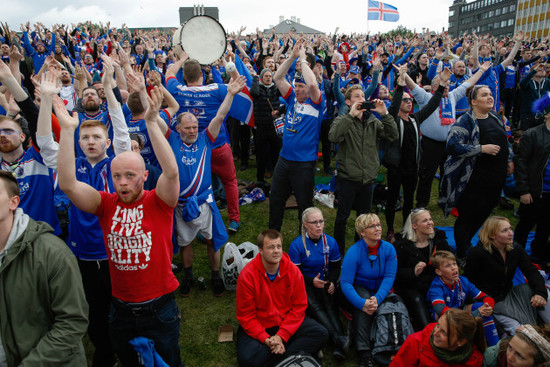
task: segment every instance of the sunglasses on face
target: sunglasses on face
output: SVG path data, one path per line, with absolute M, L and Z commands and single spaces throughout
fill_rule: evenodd
M 403 97 L 402 102 L 407 103 L 411 102 L 412 104 L 413 98 L 404 98 Z

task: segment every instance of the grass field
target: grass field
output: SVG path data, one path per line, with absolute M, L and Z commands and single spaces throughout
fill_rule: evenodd
M 214 297 L 209 282 L 206 290 L 201 290 L 195 285 L 189 298 L 176 297 L 182 316 L 180 335 L 180 347 L 183 361 L 187 367 L 212 366 L 237 366 L 235 341 L 224 343 L 217 343 L 218 327 L 227 324 L 232 325 L 236 332 L 238 325 L 235 315 L 236 300 L 234 292 L 228 292 L 221 298 Z M 268 226 L 268 205 L 264 202 L 239 207 L 242 225 L 239 232 L 230 236 L 230 241 L 238 245 L 243 242 L 248 241 L 255 243 L 258 233 Z M 193 244 L 195 256 L 194 263 L 194 273 L 196 278 L 202 276 L 208 281 L 210 277 L 210 268 L 205 245 L 195 240 Z M 282 229 L 283 245 L 286 252 L 292 240 L 298 236 L 298 225 L 297 210 L 286 210 Z M 434 180 L 431 199 L 429 207 L 436 226 L 453 226 L 455 217 L 450 216 L 444 219 L 441 211 L 436 205 L 438 192 L 437 187 L 438 181 Z M 323 348 L 324 356 L 322 362 L 323 366 L 357 366 L 356 352 L 351 347 L 347 359 L 344 363 L 333 360 L 331 346 Z M 331 209 L 316 202 L 315 203 L 323 212 L 325 220 L 325 232 L 332 236 L 336 209 Z M 254 181 L 256 176 L 255 160 L 251 159 L 248 170 L 240 172 L 236 161 L 238 179 Z M 348 248 L 353 244 L 355 213 L 348 220 L 346 243 Z M 517 223 L 517 219 L 513 217 L 511 210 L 503 211 L 496 207 L 495 213 L 509 217 L 514 227 Z M 396 212 L 395 229 L 400 229 L 402 225 L 402 217 L 401 212 Z M 85 345 L 90 361 L 93 350 L 93 345 L 86 337 Z M 379 213 L 383 226 L 383 235 L 386 231 L 384 215 Z M 222 216 L 228 226 L 227 210 L 222 210 Z M 179 254 L 173 262 L 180 262 Z M 518 200 L 512 199 L 517 208 Z M 322 162 L 317 165 L 322 169 Z M 383 166 L 380 172 L 385 173 Z M 183 277 L 180 272 L 178 278 Z

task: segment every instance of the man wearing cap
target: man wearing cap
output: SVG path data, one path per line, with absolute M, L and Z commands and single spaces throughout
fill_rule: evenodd
M 23 32 L 23 46 L 27 55 L 31 57 L 33 61 L 35 74 L 38 74 L 41 68 L 44 63 L 46 58 L 53 50 L 48 50 L 41 39 L 35 42 L 35 46 L 34 48 L 29 38 L 30 26 L 27 22 L 27 30 Z M 53 38 L 53 47 L 55 47 L 55 34 L 51 37 Z
M 524 247 L 530 230 L 536 225 L 535 237 L 531 244 L 532 256 L 535 262 L 547 264 L 550 260 L 550 248 L 547 243 L 550 233 L 550 213 L 548 209 L 550 204 L 550 98 L 547 94 L 534 103 L 533 110 L 544 117 L 544 124 L 532 128 L 526 131 L 522 137 L 514 158 L 514 174 L 516 181 L 516 189 L 520 196 L 520 205 L 519 210 L 520 220 L 516 228 L 514 239 Z
M 274 81 L 285 101 L 287 109 L 284 122 L 283 145 L 274 173 L 270 201 L 269 228 L 281 231 L 285 205 L 293 191 L 298 205 L 298 218 L 301 218 L 302 212 L 308 207 L 312 206 L 315 168 L 317 157 L 319 138 L 325 102 L 322 97 L 320 89 L 312 69 L 314 62 L 314 56 L 309 54 L 310 63 L 307 61 L 303 40 L 298 40 L 295 45 L 291 57 L 282 64 L 274 76 Z M 297 58 L 302 70 L 301 78 L 294 79 L 294 87 L 287 81 L 285 77 L 290 67 Z

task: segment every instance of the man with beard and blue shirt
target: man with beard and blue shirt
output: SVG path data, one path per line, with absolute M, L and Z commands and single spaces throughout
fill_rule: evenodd
M 217 113 L 206 129 L 199 131 L 199 121 L 191 112 L 185 112 L 179 115 L 176 130 L 178 134 L 168 128 L 166 123 L 159 123 L 160 129 L 166 136 L 178 163 L 180 186 L 179 204 L 175 210 L 175 226 L 178 246 L 182 247 L 182 257 L 185 273 L 185 277 L 181 283 L 179 292 L 181 296 L 188 297 L 194 282 L 192 270 L 193 258 L 193 249 L 191 244 L 195 237 L 200 233 L 206 241 L 208 254 L 212 270 L 212 285 L 215 296 L 222 296 L 225 290 L 223 282 L 220 277 L 220 249 L 227 241 L 228 235 L 220 214 L 216 206 L 212 189 L 211 174 L 211 157 L 212 151 L 224 120 L 230 109 L 235 95 L 241 91 L 245 84 L 245 77 L 240 77 L 227 85 L 227 93 Z

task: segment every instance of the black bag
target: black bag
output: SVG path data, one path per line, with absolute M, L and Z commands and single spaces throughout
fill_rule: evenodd
M 313 357 L 309 355 L 302 355 L 298 354 L 296 355 L 292 355 L 286 358 L 274 367 L 321 367 L 321 364 Z
M 390 293 L 381 304 L 378 308 L 371 328 L 372 350 L 372 356 L 377 364 L 388 366 L 407 337 L 414 332 L 407 309 L 400 297 L 394 293 Z

